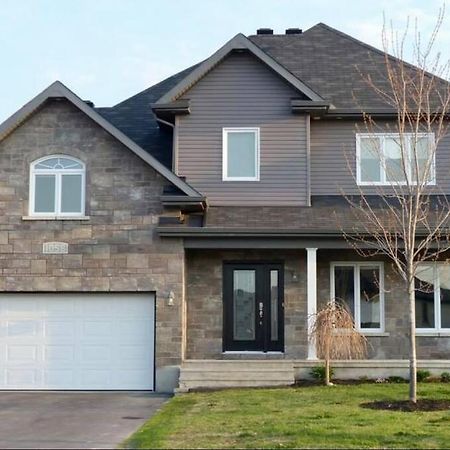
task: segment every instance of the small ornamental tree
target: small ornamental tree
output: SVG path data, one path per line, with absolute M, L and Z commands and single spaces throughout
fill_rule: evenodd
M 315 343 L 317 352 L 319 358 L 324 360 L 325 364 L 325 385 L 331 385 L 330 376 L 330 361 L 338 359 L 361 359 L 365 357 L 367 352 L 367 339 L 355 327 L 352 315 L 348 310 L 344 304 L 336 301 L 329 302 L 313 316 L 313 324 L 311 332 L 311 340 Z

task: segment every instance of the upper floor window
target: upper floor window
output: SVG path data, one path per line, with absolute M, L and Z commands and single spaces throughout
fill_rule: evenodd
M 435 184 L 434 137 L 433 133 L 405 133 L 401 135 L 392 133 L 382 134 L 375 134 L 365 133 L 356 135 L 357 167 L 357 184 L 362 185 L 405 185 L 407 180 L 412 184 L 420 183 Z M 416 173 L 416 160 L 419 173 Z M 404 145 L 400 145 L 402 137 Z
M 259 128 L 223 128 L 223 181 L 259 181 L 259 149 L 260 145 L 259 132 Z
M 356 328 L 367 333 L 372 332 L 384 332 L 384 283 L 383 264 L 379 262 L 360 262 L 356 263 L 342 262 L 331 264 L 331 299 L 345 305 L 352 314 L 354 319 Z
M 85 165 L 80 161 L 72 157 L 61 155 L 54 155 L 54 156 L 42 158 L 36 161 L 31 164 L 30 181 L 30 215 L 35 216 L 84 216 L 85 190 Z

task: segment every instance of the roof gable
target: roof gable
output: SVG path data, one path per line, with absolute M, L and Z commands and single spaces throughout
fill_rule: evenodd
M 144 150 L 127 136 L 104 118 L 93 108 L 87 104 L 64 85 L 60 82 L 56 81 L 20 109 L 0 125 L 0 142 L 4 139 L 18 127 L 42 105 L 47 100 L 53 98 L 65 98 L 89 117 L 111 135 L 128 148 L 153 168 L 161 175 L 187 195 L 195 197 L 202 196 L 198 192 L 178 177 L 150 154 Z
M 175 101 L 202 78 L 226 57 L 230 52 L 238 50 L 245 50 L 250 52 L 278 74 L 296 89 L 304 94 L 313 101 L 323 101 L 323 98 L 302 81 L 250 40 L 242 34 L 238 34 L 211 56 L 193 70 L 185 77 L 179 81 L 176 85 L 164 94 L 155 104 L 169 103 Z

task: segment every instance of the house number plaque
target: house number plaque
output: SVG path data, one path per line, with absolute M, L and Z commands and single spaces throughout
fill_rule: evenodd
M 67 254 L 68 252 L 68 243 L 62 242 L 45 242 L 47 243 L 43 243 L 43 253 L 46 254 Z

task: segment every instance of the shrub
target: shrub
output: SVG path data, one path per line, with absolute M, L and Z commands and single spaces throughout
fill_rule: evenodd
M 443 372 L 440 377 L 440 381 L 445 383 L 449 383 L 450 381 L 450 373 L 448 372 Z
M 310 373 L 313 378 L 319 381 L 324 382 L 326 377 L 326 370 L 324 365 L 318 365 L 320 366 L 315 366 L 311 369 Z M 330 378 L 332 378 L 334 374 L 334 370 L 330 367 Z
M 389 377 L 388 378 L 388 382 L 391 383 L 404 383 L 408 381 L 404 378 L 400 376 L 391 376 Z
M 422 382 L 428 379 L 431 375 L 430 371 L 426 370 L 417 370 L 417 380 L 418 382 Z

